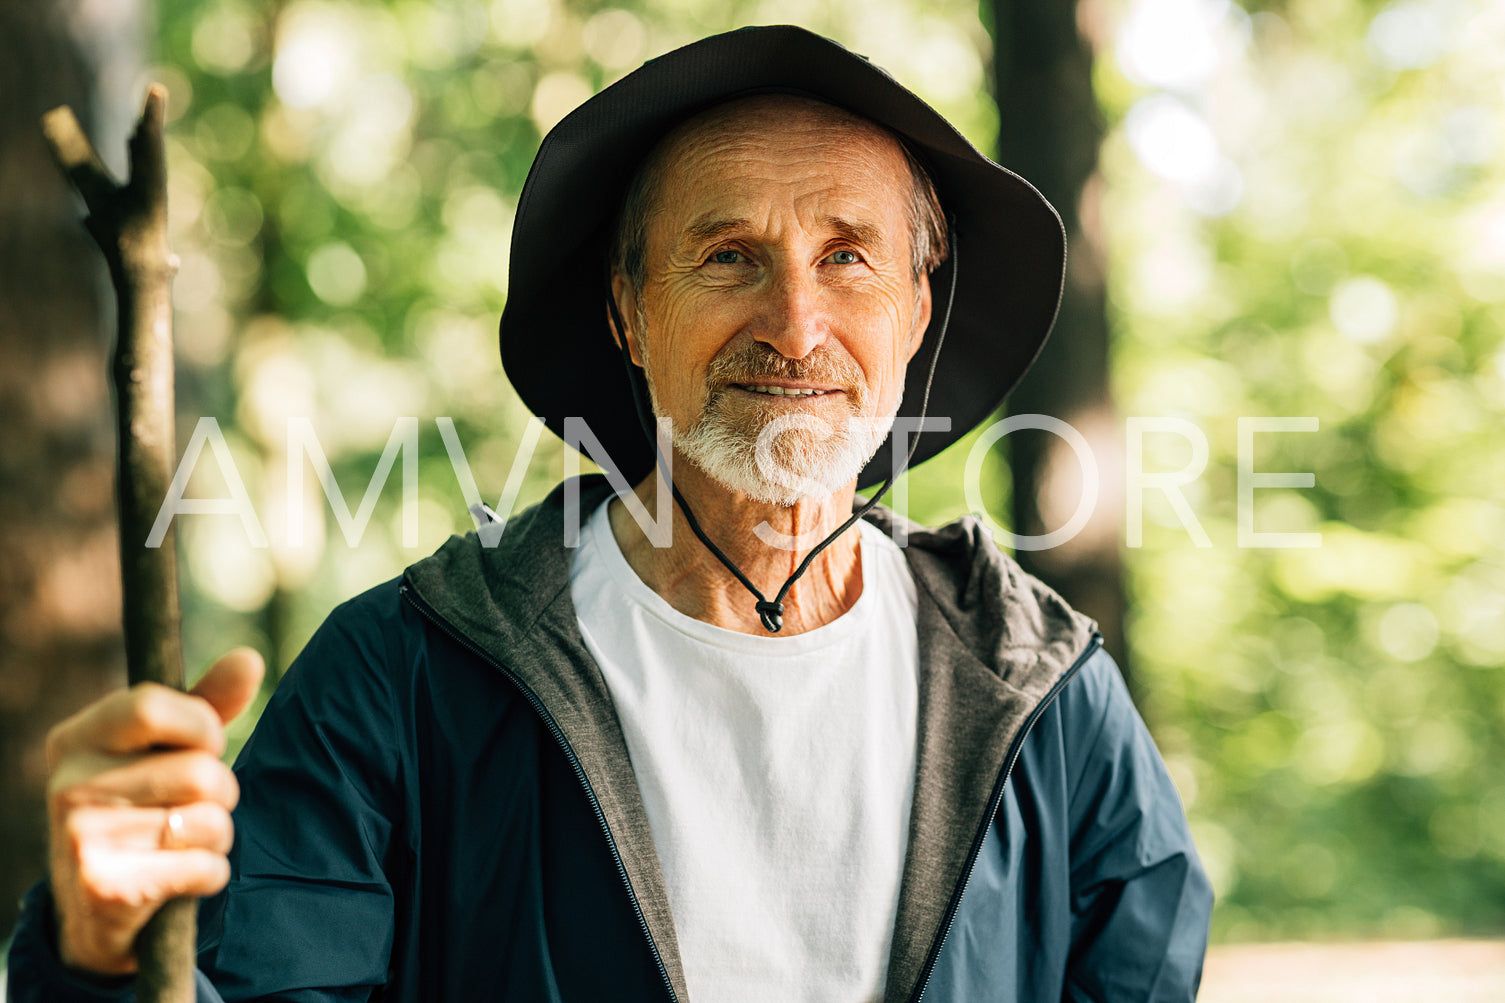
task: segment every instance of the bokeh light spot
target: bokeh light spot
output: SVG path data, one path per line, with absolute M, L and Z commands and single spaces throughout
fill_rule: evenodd
M 1217 139 L 1203 118 L 1180 100 L 1164 95 L 1156 95 L 1137 102 L 1129 111 L 1125 126 L 1130 145 L 1143 164 L 1157 175 L 1180 184 L 1197 185 L 1212 179 L 1219 166 L 1220 157 Z
M 356 69 L 351 26 L 344 23 L 332 10 L 318 5 L 302 4 L 293 7 L 284 15 L 279 30 L 272 76 L 273 87 L 281 101 L 293 108 L 312 108 L 324 105 L 341 95 L 352 79 Z
M 1443 26 L 1432 4 L 1417 2 L 1404 2 L 1390 5 L 1372 20 L 1368 33 L 1369 48 L 1376 61 L 1389 69 L 1400 70 L 1424 68 L 1436 62 L 1444 50 L 1446 42 Z
M 208 9 L 195 26 L 192 37 L 192 50 L 195 62 L 205 70 L 220 75 L 228 75 L 242 71 L 257 53 L 256 26 L 246 11 L 237 5 L 225 3 Z
M 539 42 L 548 32 L 552 16 L 552 4 L 547 0 L 494 0 L 490 7 L 490 16 L 493 35 L 502 44 L 515 49 L 525 49 Z
M 646 38 L 642 23 L 631 12 L 619 9 L 609 9 L 597 13 L 586 22 L 582 30 L 582 42 L 587 55 L 607 69 L 625 69 L 636 65 L 641 57 Z
M 333 242 L 322 246 L 311 254 L 307 266 L 307 275 L 310 286 L 318 297 L 331 305 L 344 306 L 353 303 L 362 295 L 366 286 L 366 269 L 360 256 L 349 245 L 342 242 Z
M 592 95 L 592 87 L 582 78 L 570 72 L 555 72 L 547 75 L 540 80 L 534 92 L 531 107 L 532 116 L 541 133 L 546 133 L 569 113 Z
M 1377 622 L 1377 636 L 1381 648 L 1393 657 L 1405 661 L 1416 661 L 1426 657 L 1435 649 L 1439 638 L 1439 626 L 1436 618 L 1428 608 L 1418 603 L 1400 603 L 1389 608 Z
M 206 202 L 203 212 L 204 223 L 211 236 L 222 243 L 232 245 L 244 245 L 257 236 L 263 222 L 263 212 L 261 204 L 254 194 L 242 188 L 228 186 L 215 191 Z
M 222 103 L 205 110 L 199 117 L 194 134 L 199 150 L 209 158 L 228 161 L 239 160 L 249 152 L 255 140 L 256 130 L 255 123 L 247 112 L 234 104 Z
M 1118 34 L 1116 53 L 1125 75 L 1134 82 L 1150 86 L 1178 89 L 1194 88 L 1211 78 L 1218 69 L 1229 33 L 1228 26 L 1235 16 L 1242 19 L 1239 23 L 1247 35 L 1247 20 L 1227 0 L 1141 0 L 1135 3 Z
M 1399 308 L 1395 295 L 1383 281 L 1369 276 L 1359 276 L 1342 282 L 1335 289 L 1329 302 L 1329 312 L 1332 322 L 1343 335 L 1357 342 L 1368 344 L 1382 341 L 1394 330 L 1399 318 Z

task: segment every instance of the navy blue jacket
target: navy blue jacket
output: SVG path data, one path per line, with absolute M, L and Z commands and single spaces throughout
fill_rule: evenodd
M 236 765 L 242 791 L 229 887 L 200 906 L 199 1000 L 573 1001 L 686 999 L 668 900 L 609 694 L 580 637 L 570 598 L 563 524 L 605 497 L 604 482 L 587 477 L 514 519 L 496 548 L 458 537 L 404 575 L 337 608 L 284 677 Z M 1199 980 L 1212 898 L 1172 783 L 1092 625 L 998 552 L 973 520 L 962 520 L 936 532 L 909 526 L 908 556 L 920 599 L 921 697 L 915 797 L 885 1000 L 1192 1001 Z M 129 984 L 76 977 L 57 962 L 46 882 L 29 895 L 11 952 L 10 993 L 15 1003 L 129 1000 Z M 880 510 L 870 517 L 888 531 L 893 518 Z

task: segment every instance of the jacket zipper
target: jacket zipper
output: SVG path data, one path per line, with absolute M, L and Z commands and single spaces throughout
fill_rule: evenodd
M 1000 806 L 1007 783 L 1022 748 L 1022 744 L 1039 718 L 1092 655 L 1101 647 L 1103 639 L 1100 633 L 1094 632 L 1084 650 L 1030 713 L 1023 725 L 1012 741 L 1005 758 L 1005 764 L 993 791 L 988 812 L 970 848 L 962 878 L 952 895 L 945 911 L 940 936 L 927 956 L 917 989 L 910 999 L 910 1003 L 920 1003 L 926 993 L 935 966 L 949 936 L 960 901 L 970 881 L 983 842 Z
M 528 701 L 543 721 L 565 755 L 589 801 L 605 839 L 623 885 L 626 890 L 641 931 L 649 946 L 670 1002 L 677 1003 L 677 996 L 671 979 L 654 940 L 600 804 L 572 747 L 536 693 L 513 672 L 473 642 L 418 596 L 404 580 L 399 587 L 400 594 L 428 621 L 453 640 L 504 675 Z

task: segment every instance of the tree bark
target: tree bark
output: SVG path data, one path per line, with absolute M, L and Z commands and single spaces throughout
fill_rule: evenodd
M 1068 235 L 1068 270 L 1061 308 L 1051 339 L 1032 370 L 1011 396 L 1007 407 L 1012 414 L 1040 413 L 1059 418 L 1077 429 L 1090 443 L 1100 472 L 1100 495 L 1087 527 L 1068 543 L 1047 550 L 1018 552 L 1019 563 L 1060 592 L 1067 601 L 1099 622 L 1109 652 L 1129 671 L 1124 631 L 1125 599 L 1119 534 L 1122 523 L 1122 441 L 1109 387 L 1109 349 L 1102 245 L 1096 210 L 1097 158 L 1105 128 L 1092 90 L 1092 48 L 1078 28 L 1079 4 L 1062 0 L 991 0 L 994 44 L 994 90 L 999 112 L 999 162 L 1032 181 L 1059 211 Z M 1082 489 L 1077 458 L 1064 441 L 1048 432 L 1016 432 L 1006 439 L 1012 480 L 1014 533 L 1036 535 L 1060 528 L 1076 509 Z
M 140 47 L 136 5 L 128 0 L 84 13 L 78 1 L 0 0 L 0 329 L 0 579 L 0 921 L 0 935 L 11 929 L 23 891 L 46 872 L 46 843 L 44 735 L 51 725 L 125 680 L 116 527 L 112 508 L 113 444 L 106 374 L 107 335 L 105 269 L 80 224 L 77 200 L 52 162 L 37 123 L 42 112 L 63 101 L 73 105 L 100 140 L 123 147 L 129 108 L 103 99 L 102 79 L 129 82 Z

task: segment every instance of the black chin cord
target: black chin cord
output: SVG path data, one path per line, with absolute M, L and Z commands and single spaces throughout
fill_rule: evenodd
M 908 468 L 920 441 L 918 429 L 900 470 L 892 470 L 880 488 L 840 526 L 810 551 L 784 583 L 773 600 L 769 600 L 704 532 L 673 480 L 654 431 L 654 422 L 626 342 L 625 327 L 611 290 L 610 273 L 608 265 L 607 300 L 611 318 L 619 335 L 617 339 L 640 425 L 653 448 L 658 473 L 669 486 L 673 497 L 692 531 L 700 541 L 755 598 L 755 608 L 765 629 L 771 633 L 780 632 L 783 622 L 784 600 L 792 586 L 808 569 L 820 553 L 873 508 L 891 487 L 897 474 Z M 955 294 L 958 268 L 954 218 L 948 221 L 948 250 L 951 269 L 942 321 L 931 352 L 920 408 L 921 428 L 928 410 L 930 391 L 950 317 Z

